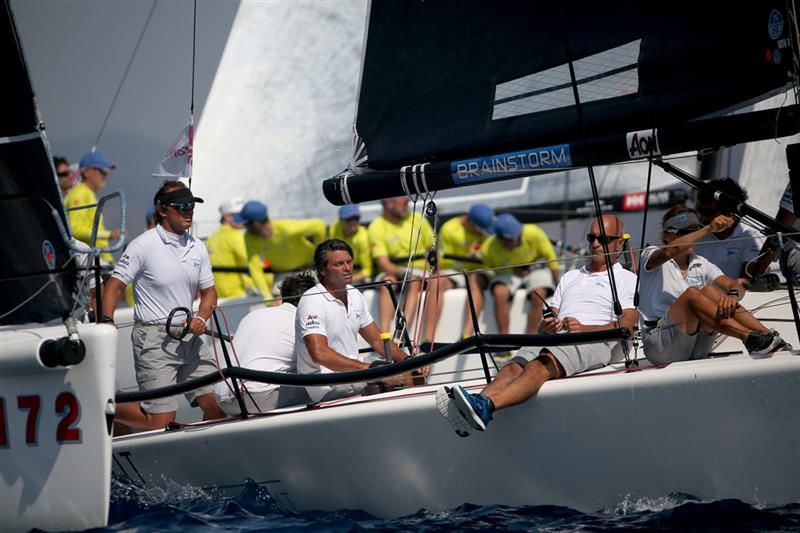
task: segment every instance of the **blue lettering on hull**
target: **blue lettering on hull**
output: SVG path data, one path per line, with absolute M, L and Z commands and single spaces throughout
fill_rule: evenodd
M 451 164 L 451 174 L 453 183 L 458 184 L 473 182 L 490 181 L 534 171 L 572 167 L 569 145 L 565 144 L 495 155 L 453 162 Z

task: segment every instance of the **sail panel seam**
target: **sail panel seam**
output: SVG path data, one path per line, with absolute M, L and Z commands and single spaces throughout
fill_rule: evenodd
M 36 132 L 30 133 L 13 136 L 7 137 L 0 137 L 0 144 L 8 144 L 27 141 L 35 139 L 40 138 L 40 132 Z

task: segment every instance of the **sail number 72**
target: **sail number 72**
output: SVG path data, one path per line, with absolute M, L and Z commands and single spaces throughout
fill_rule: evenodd
M 80 405 L 74 394 L 70 392 L 62 392 L 55 399 L 54 412 L 62 417 L 56 429 L 55 440 L 59 443 L 77 442 L 81 440 L 81 429 L 75 426 L 80 414 Z M 39 422 L 41 407 L 41 397 L 37 395 L 19 395 L 17 399 L 17 410 L 28 412 L 24 432 L 26 445 L 38 445 Z M 7 408 L 5 398 L 0 397 L 0 447 L 7 447 L 9 443 L 9 432 L 6 413 Z

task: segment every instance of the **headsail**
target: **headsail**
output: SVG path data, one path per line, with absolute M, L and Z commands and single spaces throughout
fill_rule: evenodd
M 746 136 L 709 139 L 708 130 L 752 129 L 753 123 L 691 122 L 721 115 L 786 88 L 794 76 L 789 17 L 783 2 L 750 2 L 734 10 L 715 3 L 661 2 L 642 3 L 624 2 L 600 3 L 576 0 L 569 2 L 375 2 L 371 5 L 355 129 L 366 158 L 323 185 L 326 197 L 334 203 L 366 201 L 384 196 L 436 190 L 593 164 L 610 163 L 676 151 L 753 140 Z M 583 120 L 578 120 L 569 68 L 574 67 Z M 783 115 L 782 129 L 797 129 L 797 112 L 790 109 Z M 663 146 L 650 133 L 655 127 L 659 134 L 670 132 L 680 141 Z
M 0 10 L 0 62 L 4 70 L 4 82 L 0 84 L 0 172 L 0 248 L 0 292 L 3 296 L 0 308 L 0 324 L 43 322 L 61 317 L 72 308 L 75 272 L 51 272 L 68 266 L 71 256 L 54 217 L 58 217 L 65 229 L 68 225 L 43 125 L 40 118 L 28 71 L 8 0 L 3 0 Z

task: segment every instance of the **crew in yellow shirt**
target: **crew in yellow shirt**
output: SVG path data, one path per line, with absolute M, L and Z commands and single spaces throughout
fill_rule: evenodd
M 383 200 L 383 213 L 369 224 L 368 233 L 375 265 L 380 273 L 378 279 L 393 282 L 404 280 L 409 257 L 421 256 L 411 262 L 411 270 L 408 274 L 409 280 L 420 280 L 426 267 L 425 256 L 434 243 L 434 234 L 429 222 L 415 213 L 408 213 L 408 197 L 397 197 Z M 432 340 L 444 300 L 443 292 L 453 287 L 453 283 L 446 277 L 439 277 L 427 285 L 429 289 L 434 289 L 437 293 L 428 295 L 425 313 L 423 340 Z M 379 290 L 379 320 L 382 331 L 390 331 L 394 310 L 390 296 L 386 290 Z M 412 324 L 421 288 L 419 281 L 414 281 L 406 285 L 404 311 L 408 324 Z M 400 288 L 395 286 L 396 291 Z
M 240 298 L 245 296 L 249 287 L 255 286 L 249 275 L 241 273 L 223 272 L 215 271 L 219 267 L 237 267 L 246 268 L 248 264 L 244 238 L 243 225 L 234 223 L 233 217 L 240 213 L 245 203 L 245 199 L 233 198 L 220 205 L 219 209 L 221 217 L 220 226 L 208 239 L 206 243 L 209 253 L 214 276 L 215 287 L 219 298 Z
M 455 259 L 453 257 L 465 258 L 472 257 L 478 258 L 484 241 L 494 233 L 495 214 L 492 208 L 485 204 L 478 203 L 472 205 L 466 214 L 452 218 L 442 225 L 439 231 L 440 250 L 444 256 L 441 261 L 443 273 L 448 275 L 455 286 L 461 288 L 465 287 L 464 277 L 460 273 L 466 270 L 470 271 L 482 269 L 484 264 L 480 260 L 474 261 Z M 476 313 L 480 313 L 484 304 L 484 291 L 488 285 L 488 276 L 482 272 L 469 272 L 470 287 Z M 463 337 L 471 336 L 474 331 L 469 300 L 467 300 Z
M 495 235 L 484 243 L 482 255 L 485 267 L 497 270 L 489 281 L 489 286 L 494 298 L 495 312 L 499 333 L 508 333 L 510 317 L 509 312 L 510 302 L 517 289 L 524 288 L 529 291 L 530 305 L 528 314 L 527 333 L 536 333 L 542 317 L 543 305 L 542 299 L 552 294 L 560 277 L 560 271 L 554 249 L 547 235 L 536 224 L 521 224 L 512 214 L 502 214 L 497 217 L 495 228 Z M 529 264 L 542 260 L 549 260 L 548 266 Z
M 362 282 L 371 278 L 373 273 L 373 265 L 367 229 L 360 224 L 360 210 L 357 204 L 347 204 L 338 209 L 338 219 L 328 228 L 327 239 L 339 239 L 350 245 L 353 250 L 353 283 Z
M 312 266 L 315 247 L 325 239 L 325 222 L 321 219 L 283 219 L 269 220 L 267 205 L 257 201 L 251 201 L 246 203 L 239 214 L 233 217 L 234 223 L 245 225 L 245 245 L 251 277 L 264 297 L 268 297 L 278 290 L 281 280 L 293 272 Z M 274 272 L 274 277 L 263 272 L 264 266 L 269 268 Z
M 96 206 L 79 209 L 74 208 L 97 204 L 97 192 L 106 186 L 109 172 L 115 168 L 101 153 L 96 151 L 85 154 L 79 162 L 81 181 L 70 190 L 64 199 L 64 203 L 68 211 L 69 220 L 73 236 L 80 241 L 91 245 L 92 228 L 96 211 Z M 117 240 L 120 235 L 119 230 L 110 231 L 104 226 L 102 214 L 98 222 L 96 247 L 107 247 L 110 240 Z M 113 264 L 114 260 L 112 255 L 108 253 L 100 254 L 100 259 L 109 264 Z

